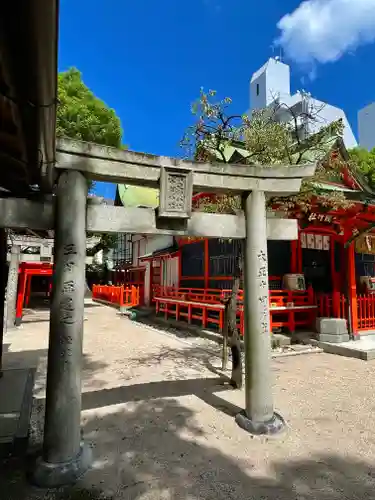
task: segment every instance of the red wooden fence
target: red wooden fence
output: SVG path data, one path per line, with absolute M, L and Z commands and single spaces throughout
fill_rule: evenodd
M 375 329 L 375 296 L 371 294 L 361 294 L 357 296 L 358 318 L 358 330 L 370 330 Z
M 139 305 L 139 289 L 134 286 L 125 288 L 121 286 L 97 285 L 93 285 L 92 292 L 92 296 L 94 300 L 97 299 L 102 300 L 109 303 L 119 305 L 117 306 L 133 307 Z
M 337 318 L 341 318 L 348 319 L 348 313 L 347 300 L 344 294 L 337 292 L 329 293 L 320 293 L 316 294 L 316 303 L 318 307 L 317 316 L 320 317 Z
M 344 294 L 338 292 L 334 292 L 331 294 L 317 294 L 316 299 L 318 307 L 318 316 L 323 317 L 334 317 L 348 319 L 348 307 L 347 300 Z M 356 296 L 357 306 L 357 327 L 359 331 L 363 331 L 375 329 L 375 296 L 370 294 L 359 294 Z
M 317 305 L 316 316 L 321 317 L 334 317 L 348 319 L 348 307 L 347 300 L 344 294 L 337 292 L 329 294 L 320 293 L 315 295 L 311 288 L 305 291 L 270 290 L 271 323 L 275 326 L 288 326 L 290 322 L 286 317 L 289 312 L 272 311 L 273 308 L 287 307 L 286 308 Z M 229 294 L 232 290 L 166 287 L 154 284 L 152 297 L 178 298 L 183 301 L 210 304 L 220 304 L 223 298 Z M 93 299 L 98 299 L 121 306 L 132 307 L 140 305 L 140 291 L 138 286 L 121 286 L 93 285 Z M 375 329 L 375 295 L 357 295 L 358 313 L 358 330 L 368 330 Z M 243 331 L 243 291 L 240 290 L 238 296 L 238 324 L 241 331 Z M 301 326 L 311 321 L 311 317 L 306 315 L 300 319 Z M 220 313 L 219 330 L 223 326 Z

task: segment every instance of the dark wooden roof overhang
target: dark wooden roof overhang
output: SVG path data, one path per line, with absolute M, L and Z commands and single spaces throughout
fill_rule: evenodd
M 55 160 L 55 141 L 57 90 L 58 9 L 59 0 L 40 0 L 36 1 L 20 0 L 16 2 L 4 2 L 0 19 L 0 189 L 9 191 L 13 196 L 30 196 L 36 191 L 51 192 L 53 188 L 53 168 Z

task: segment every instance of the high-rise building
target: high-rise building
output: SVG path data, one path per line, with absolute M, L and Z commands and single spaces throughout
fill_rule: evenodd
M 358 126 L 359 146 L 369 151 L 375 148 L 375 101 L 362 109 L 358 113 Z
M 357 142 L 344 111 L 337 107 L 314 98 L 308 93 L 302 90 L 291 95 L 290 88 L 290 67 L 278 58 L 270 58 L 260 69 L 253 74 L 250 84 L 250 111 L 267 108 L 273 111 L 275 119 L 281 122 L 291 122 L 297 117 L 297 128 L 301 138 L 317 132 L 323 127 L 341 118 L 344 125 L 344 131 L 343 138 L 345 145 L 348 149 L 357 146 Z

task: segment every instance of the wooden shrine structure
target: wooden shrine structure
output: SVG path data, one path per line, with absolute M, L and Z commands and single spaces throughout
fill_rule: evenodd
M 268 267 L 270 296 L 271 328 L 283 328 L 291 332 L 299 328 L 315 332 L 316 317 L 340 318 L 346 320 L 352 337 L 375 332 L 375 195 L 357 172 L 353 172 L 348 164 L 343 167 L 340 178 L 331 182 L 327 181 L 323 187 L 328 192 L 342 192 L 348 202 L 347 207 L 332 209 L 313 203 L 309 210 L 295 209 L 282 212 L 280 216 L 298 221 L 298 235 L 294 238 L 268 238 Z M 148 252 L 153 236 L 138 236 L 133 243 L 133 266 L 127 266 L 125 275 L 118 271 L 114 274 L 114 283 L 140 286 L 141 303 L 154 304 L 156 311 L 175 318 L 191 321 L 195 319 L 203 326 L 217 326 L 222 329 L 222 309 L 212 304 L 220 304 L 222 293 L 231 288 L 239 240 L 227 241 L 201 237 L 176 237 L 165 242 L 165 248 L 152 253 Z M 288 275 L 303 276 L 305 284 L 304 290 L 286 290 L 283 283 L 283 277 Z M 216 195 L 208 192 L 202 192 L 193 196 L 193 207 L 202 211 L 202 204 L 211 203 Z M 240 296 L 238 314 L 238 324 L 243 334 L 243 308 Z M 201 304 L 200 310 L 188 307 L 187 302 L 198 299 Z M 340 154 L 347 160 L 347 153 L 341 143 Z M 275 206 L 273 216 L 279 207 Z

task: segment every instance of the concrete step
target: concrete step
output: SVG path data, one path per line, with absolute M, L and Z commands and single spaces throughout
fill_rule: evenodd
M 0 457 L 23 453 L 27 448 L 33 397 L 33 390 L 35 373 L 35 369 L 4 369 L 3 375 L 0 379 Z
M 373 339 L 375 342 L 375 330 L 367 330 L 365 331 L 360 331 L 358 337 L 361 339 Z

